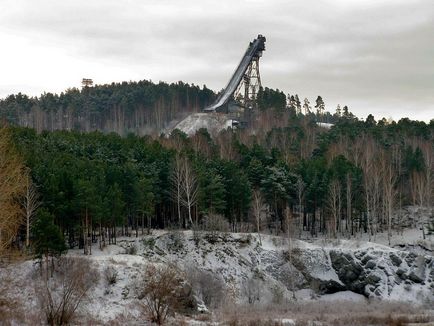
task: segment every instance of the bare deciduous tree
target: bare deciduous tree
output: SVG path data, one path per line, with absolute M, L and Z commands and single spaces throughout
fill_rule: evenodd
M 26 177 L 21 159 L 13 147 L 10 137 L 9 130 L 5 127 L 0 127 L 0 255 L 10 244 L 15 237 L 19 227 L 22 223 L 22 212 L 19 203 L 16 199 L 20 197 L 25 192 L 25 183 Z
M 410 175 L 410 185 L 413 204 L 414 205 L 424 206 L 424 203 L 425 179 L 422 171 L 412 171 Z
M 371 241 L 371 237 L 372 235 L 376 236 L 378 225 L 378 214 L 380 202 L 380 197 L 381 169 L 378 163 L 378 159 L 377 155 L 378 151 L 377 145 L 372 137 L 364 135 L 363 137 L 364 143 L 364 149 L 362 153 L 361 163 L 361 167 L 363 171 L 363 176 L 365 196 L 366 212 L 366 218 L 367 230 L 369 234 L 369 241 Z
M 181 202 L 182 205 L 187 208 L 188 212 L 188 216 L 190 224 L 193 225 L 192 214 L 192 208 L 197 204 L 198 196 L 198 186 L 197 177 L 190 164 L 187 158 L 183 158 L 181 164 L 182 178 L 181 187 L 182 191 Z
M 259 238 L 260 243 L 262 246 L 262 242 L 260 232 L 261 225 L 263 220 L 265 216 L 266 208 L 262 195 L 261 191 L 259 189 L 255 189 L 253 192 L 252 201 L 252 211 L 255 221 L 257 231 Z
M 330 211 L 332 219 L 330 225 L 331 229 L 332 227 L 331 234 L 335 239 L 337 233 L 336 233 L 340 217 L 341 205 L 342 200 L 341 199 L 341 185 L 339 181 L 338 180 L 334 180 L 330 183 L 329 188 L 328 207 Z
M 77 310 L 84 301 L 88 299 L 88 293 L 96 284 L 98 280 L 98 275 L 96 270 L 90 266 L 89 261 L 83 258 L 62 258 L 53 277 L 50 278 L 43 276 L 41 284 L 36 288 L 37 296 L 42 309 L 45 314 L 48 325 L 62 325 L 69 324 L 74 316 Z
M 348 173 L 346 176 L 345 183 L 346 195 L 346 219 L 347 227 L 349 223 L 351 229 L 350 233 L 352 236 L 354 229 L 354 227 L 352 213 L 352 204 L 353 198 L 352 183 L 352 179 L 350 174 Z
M 425 169 L 424 173 L 425 181 L 425 192 L 424 190 L 425 198 L 425 204 L 428 208 L 432 206 L 433 197 L 434 193 L 433 194 L 434 184 L 434 149 L 432 143 L 433 142 L 425 141 L 420 145 L 421 149 L 424 156 L 424 161 Z
M 382 197 L 387 227 L 388 233 L 388 238 L 389 246 L 391 243 L 392 229 L 392 220 L 393 212 L 395 205 L 396 194 L 397 194 L 396 188 L 397 176 L 393 164 L 391 157 L 388 157 L 384 151 L 382 151 L 381 156 L 380 165 L 381 163 L 383 193 Z
M 234 145 L 233 136 L 234 134 L 232 130 L 228 129 L 229 130 L 224 130 L 219 133 L 215 138 L 216 145 L 217 145 L 219 150 L 219 154 L 222 159 L 230 160 L 234 160 L 238 154 Z
M 170 180 L 172 185 L 172 190 L 171 194 L 172 200 L 176 203 L 177 207 L 178 221 L 178 225 L 180 228 L 181 224 L 181 205 L 182 193 L 183 169 L 182 160 L 179 154 L 176 154 L 174 162 L 172 172 L 170 176 Z
M 298 203 L 299 229 L 299 237 L 301 240 L 301 237 L 304 225 L 303 206 L 302 206 L 305 189 L 306 186 L 300 176 L 297 180 L 296 184 L 296 188 Z
M 26 227 L 26 247 L 28 248 L 30 244 L 30 227 L 31 221 L 41 203 L 39 199 L 39 195 L 37 191 L 36 185 L 32 181 L 31 177 L 28 173 L 26 179 L 25 192 L 22 198 L 22 202 L 23 212 L 25 217 Z

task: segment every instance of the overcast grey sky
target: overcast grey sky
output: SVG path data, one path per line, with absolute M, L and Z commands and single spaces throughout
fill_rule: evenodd
M 156 82 L 160 81 L 175 82 L 180 80 L 219 90 L 225 86 L 250 41 L 260 33 L 267 37 L 266 50 L 260 63 L 263 85 L 308 98 L 313 102 L 318 94 L 323 97 L 328 110 L 334 111 L 337 104 L 348 105 L 353 113 L 363 118 L 370 112 L 377 118 L 392 117 L 396 120 L 403 117 L 428 121 L 434 117 L 434 0 L 243 0 L 239 1 L 205 0 L 37 0 L 0 0 L 0 98 L 19 92 L 35 95 L 45 92 L 59 92 L 70 87 L 79 87 L 82 77 L 92 78 L 99 84 L 115 81 L 151 79 Z

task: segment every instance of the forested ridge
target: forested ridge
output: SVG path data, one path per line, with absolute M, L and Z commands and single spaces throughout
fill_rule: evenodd
M 127 82 L 98 85 L 81 89 L 71 88 L 59 94 L 45 93 L 37 97 L 30 97 L 20 93 L 8 96 L 0 101 L 0 117 L 10 123 L 35 129 L 39 132 L 43 130 L 64 130 L 116 132 L 123 135 L 132 132 L 139 134 L 157 133 L 171 121 L 200 110 L 211 102 L 215 96 L 214 92 L 205 87 L 201 87 L 180 82 L 170 84 L 162 82 L 156 84 L 150 81 L 144 80 L 137 82 Z
M 434 134 L 434 121 L 429 124 L 403 119 L 398 122 L 376 121 L 371 115 L 363 122 L 346 111 L 329 114 L 336 123 L 330 130 L 319 127 L 316 122 L 319 116 L 312 113 L 304 114 L 290 104 L 275 109 L 275 99 L 281 97 L 282 92 L 265 89 L 261 97 L 274 99 L 262 102 L 251 129 L 237 130 L 226 130 L 213 138 L 203 128 L 190 138 L 176 129 L 170 136 L 138 136 L 131 133 L 124 137 L 114 133 L 64 131 L 40 132 L 29 128 L 11 127 L 7 129 L 28 170 L 40 203 L 31 219 L 34 226 L 28 236 L 38 244 L 37 220 L 46 219 L 65 237 L 70 248 L 78 246 L 89 252 L 91 241 L 101 246 L 116 241 L 116 235 L 137 235 L 148 228 L 212 228 L 238 231 L 283 232 L 289 228 L 300 236 L 307 232 L 312 236 L 325 235 L 332 237 L 349 236 L 362 232 L 374 235 L 379 232 L 399 227 L 399 221 L 394 212 L 407 204 L 431 207 L 433 198 L 434 160 L 433 140 Z M 26 234 L 24 225 L 16 242 L 24 241 Z

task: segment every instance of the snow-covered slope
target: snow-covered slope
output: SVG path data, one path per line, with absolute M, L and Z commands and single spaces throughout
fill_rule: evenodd
M 318 126 L 326 129 L 330 129 L 332 128 L 334 124 L 330 123 L 317 122 L 317 124 Z
M 135 238 L 121 238 L 116 245 L 111 245 L 101 251 L 95 246 L 92 251 L 92 256 L 86 257 L 102 276 L 108 266 L 114 267 L 118 273 L 117 283 L 109 285 L 102 277 L 92 294 L 86 313 L 95 320 L 103 322 L 126 320 L 136 320 L 142 311 L 134 289 L 136 280 L 147 264 L 155 263 L 174 264 L 188 276 L 200 271 L 208 273 L 212 279 L 220 280 L 224 287 L 227 302 L 246 303 L 250 300 L 263 304 L 268 304 L 275 301 L 277 297 L 286 302 L 294 300 L 334 300 L 365 301 L 372 298 L 388 301 L 400 301 L 423 305 L 434 303 L 434 261 L 432 253 L 421 254 L 408 248 L 405 251 L 374 243 L 349 240 L 341 240 L 308 242 L 295 240 L 291 242 L 291 250 L 286 238 L 262 235 L 260 240 L 257 234 L 212 233 L 185 231 L 175 231 Z M 14 290 L 11 294 L 25 305 L 27 310 L 36 309 L 37 305 L 31 280 L 37 274 L 37 267 L 30 260 L 10 267 L 1 276 L 10 275 L 11 285 Z M 67 255 L 84 257 L 79 250 L 72 250 Z M 198 303 L 203 299 L 198 292 Z
M 140 247 L 140 251 L 150 260 L 161 261 L 174 261 L 181 266 L 195 266 L 222 276 L 226 283 L 235 282 L 239 289 L 243 289 L 243 281 L 253 278 L 257 284 L 261 284 L 264 300 L 271 299 L 273 285 L 277 285 L 285 289 L 286 295 L 291 296 L 291 290 L 311 289 L 321 295 L 350 290 L 369 298 L 373 297 L 386 300 L 399 300 L 416 302 L 426 300 L 434 300 L 434 260 L 432 255 L 425 255 L 413 252 L 399 250 L 373 243 L 361 243 L 349 240 L 344 240 L 315 244 L 294 240 L 290 251 L 286 239 L 279 237 L 265 236 L 261 245 L 256 234 L 223 234 L 209 242 L 207 233 L 203 233 L 200 238 L 195 240 L 191 232 L 176 234 L 176 242 L 170 233 L 156 238 L 155 247 Z M 239 300 L 245 300 L 240 294 Z
M 183 120 L 178 123 L 173 129 L 178 129 L 184 132 L 188 135 L 192 135 L 196 133 L 199 129 L 204 128 L 208 130 L 210 134 L 217 133 L 222 130 L 232 126 L 232 120 L 228 118 L 227 114 L 217 113 L 195 113 L 188 116 Z

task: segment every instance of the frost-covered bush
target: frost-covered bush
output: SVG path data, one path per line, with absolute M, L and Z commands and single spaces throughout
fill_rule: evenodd
M 205 236 L 208 241 L 212 243 L 217 242 L 220 234 L 220 233 L 224 232 L 228 232 L 230 230 L 230 226 L 227 220 L 222 215 L 218 214 L 209 214 L 204 217 L 204 218 L 202 222 L 202 228 L 206 231 L 206 235 Z

